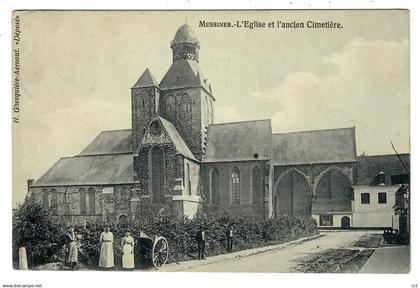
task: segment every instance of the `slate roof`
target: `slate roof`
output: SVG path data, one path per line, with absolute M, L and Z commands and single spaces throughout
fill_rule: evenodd
M 158 87 L 157 81 L 156 81 L 154 77 L 151 73 L 149 69 L 147 68 L 140 77 L 137 81 L 132 88 L 136 88 L 153 87 Z
M 56 186 L 79 185 L 109 185 L 129 183 L 133 183 L 134 176 L 131 137 L 131 129 L 103 131 L 80 153 L 73 157 L 64 157 L 59 160 L 43 175 L 31 186 L 35 187 Z M 161 117 L 159 118 L 164 128 L 173 142 L 177 151 L 186 157 L 197 161 L 180 135 L 172 123 Z
M 175 146 L 176 150 L 181 154 L 186 157 L 190 159 L 198 161 L 194 156 L 183 139 L 180 135 L 175 127 L 172 123 L 165 119 L 159 116 L 158 118 L 159 118 L 161 122 Z
M 55 163 L 47 172 L 32 185 L 32 187 L 77 185 L 95 185 L 116 184 L 133 183 L 134 176 L 133 173 L 133 159 L 131 154 L 112 154 L 110 155 L 80 156 L 62 158 Z
M 406 175 L 406 176 L 403 182 L 407 183 L 409 180 L 409 176 L 407 172 L 398 158 L 396 154 L 390 154 L 388 155 L 362 156 L 357 157 L 357 168 L 356 181 L 357 185 L 373 185 L 377 184 L 378 180 L 377 176 L 379 172 L 383 171 L 385 174 L 385 185 L 391 185 L 393 176 L 402 175 Z M 410 169 L 410 154 L 399 154 L 402 160 L 408 169 Z
M 347 128 L 297 132 L 276 134 L 273 134 L 273 164 L 278 166 L 283 165 L 294 165 L 305 164 L 328 163 L 353 162 L 357 160 L 356 159 L 355 127 Z
M 208 127 L 206 150 L 205 154 L 203 158 L 203 162 L 223 162 L 238 161 L 261 160 L 266 160 L 270 159 L 272 150 L 271 143 L 272 132 L 270 120 L 258 120 L 254 121 L 249 121 L 230 123 L 213 124 Z M 254 154 L 258 154 L 258 158 L 254 158 Z
M 193 30 L 188 24 L 183 24 L 177 31 L 174 38 L 171 42 L 171 49 L 175 44 L 186 43 L 195 44 L 199 45 L 199 42 Z
M 200 70 L 198 62 L 191 60 L 178 60 L 173 63 L 163 78 L 159 85 L 160 88 L 165 90 L 172 89 L 192 87 L 202 87 L 211 93 L 210 85 L 208 81 L 204 78 L 203 74 Z
M 125 129 L 121 130 L 102 131 L 79 155 L 98 155 L 107 154 L 128 153 L 132 153 L 131 129 Z

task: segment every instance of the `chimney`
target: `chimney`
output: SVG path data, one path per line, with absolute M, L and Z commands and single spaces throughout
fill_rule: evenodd
M 382 171 L 381 170 L 378 174 L 378 185 L 385 185 L 385 176 L 386 174 Z
M 30 190 L 30 189 L 33 183 L 34 183 L 34 179 L 28 179 L 27 182 L 27 191 L 29 194 Z

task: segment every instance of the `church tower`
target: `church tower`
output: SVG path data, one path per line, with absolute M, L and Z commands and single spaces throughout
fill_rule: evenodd
M 163 78 L 159 85 L 161 92 L 159 112 L 160 115 L 173 123 L 196 158 L 201 160 L 205 150 L 208 126 L 213 123 L 214 118 L 213 108 L 215 99 L 212 94 L 211 86 L 209 82 L 204 76 L 199 67 L 199 56 L 200 44 L 192 28 L 188 25 L 184 23 L 177 31 L 174 38 L 171 42 L 172 55 L 173 63 Z
M 199 42 L 194 33 L 191 27 L 186 24 L 180 27 L 176 33 L 175 37 L 171 42 L 170 46 L 173 52 L 173 62 L 180 60 L 193 60 L 199 63 L 199 52 L 200 46 Z
M 157 115 L 159 104 L 160 90 L 156 81 L 149 69 L 146 69 L 131 89 L 132 117 L 132 148 L 134 152 L 137 151 L 138 147 L 153 116 Z

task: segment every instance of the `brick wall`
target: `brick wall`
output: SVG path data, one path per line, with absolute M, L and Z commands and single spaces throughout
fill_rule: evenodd
M 146 88 L 138 88 L 132 89 L 132 111 L 131 109 L 132 117 L 132 137 L 133 151 L 137 151 L 136 150 L 139 144 L 142 139 L 146 129 L 149 124 L 158 103 L 155 99 L 159 97 L 159 89 L 155 87 L 150 87 Z
M 129 184 L 113 185 L 113 193 L 109 194 L 102 193 L 104 187 L 100 185 L 59 186 L 51 187 L 35 187 L 31 188 L 31 201 L 36 201 L 39 203 L 43 203 L 43 193 L 48 192 L 50 193 L 50 200 L 49 209 L 52 209 L 54 215 L 61 216 L 65 216 L 66 221 L 76 224 L 84 223 L 84 221 L 103 220 L 107 214 L 112 219 L 117 220 L 118 215 L 123 214 L 130 215 L 130 201 L 133 185 Z M 95 194 L 95 212 L 82 214 L 80 208 L 80 189 L 83 189 L 87 192 L 93 189 Z M 54 188 L 57 192 L 57 207 L 55 211 L 52 206 L 51 199 L 51 193 Z
M 187 88 L 163 91 L 161 92 L 160 115 L 172 122 L 189 147 L 196 158 L 201 159 L 205 141 L 207 128 L 210 122 L 213 118 L 213 112 L 211 108 L 208 115 L 207 111 L 208 107 L 213 100 L 211 98 L 206 91 L 200 87 L 195 87 L 193 88 Z M 167 97 L 174 97 L 176 102 L 174 115 L 167 115 L 165 105 Z M 181 111 L 181 107 L 187 94 L 191 101 L 191 111 L 187 113 Z
M 185 165 L 184 166 L 184 174 L 185 176 L 183 181 L 185 189 L 185 193 L 188 194 L 189 192 L 190 191 L 190 195 L 201 195 L 201 179 L 200 168 L 201 168 L 200 164 L 194 161 L 185 158 L 184 161 Z M 187 174 L 188 168 L 189 166 L 189 173 L 190 183 L 189 182 L 187 178 L 188 172 Z M 192 184 L 191 185 L 191 189 L 189 190 L 189 184 Z

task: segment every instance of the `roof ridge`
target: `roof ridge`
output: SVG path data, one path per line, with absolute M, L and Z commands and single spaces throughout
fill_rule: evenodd
M 175 146 L 177 151 L 180 152 L 186 157 L 192 160 L 197 161 L 198 161 L 192 152 L 190 148 L 187 143 L 174 124 L 170 121 L 159 115 L 157 115 L 157 117 L 160 121 L 164 127 L 163 127 L 168 134 Z M 177 137 L 182 141 L 181 145 L 185 146 L 183 147 L 192 155 L 185 155 L 180 147 L 177 145 L 176 140 L 173 136 Z M 171 132 L 175 133 L 175 135 L 171 135 Z M 166 127 L 167 124 L 170 127 Z
M 336 130 L 353 129 L 356 127 L 354 126 L 350 127 L 335 128 L 319 129 L 311 130 L 297 131 L 287 132 L 273 133 L 273 135 L 277 135 L 292 134 L 305 133 L 312 132 L 329 131 Z
M 138 79 L 132 88 L 138 88 L 155 87 L 159 87 L 159 86 L 156 80 L 148 67 L 145 70 Z
M 371 155 L 360 155 L 356 156 L 357 158 L 362 157 L 380 157 L 389 156 L 393 156 L 397 157 L 398 156 L 394 153 L 387 153 L 389 154 L 385 154 Z M 398 155 L 410 155 L 410 152 L 405 152 L 403 153 L 398 153 Z
M 271 119 L 267 118 L 267 119 L 248 120 L 243 121 L 227 122 L 212 124 L 208 125 L 210 126 L 223 125 L 232 124 L 236 124 L 252 122 L 258 122 L 267 121 L 271 122 Z
M 99 133 L 110 132 L 122 131 L 133 130 L 130 128 L 121 128 L 123 129 L 117 129 L 107 130 L 103 130 Z
M 132 152 L 114 152 L 112 153 L 105 153 L 89 154 L 80 154 L 70 157 L 67 158 L 83 157 L 98 156 L 110 156 L 115 155 L 130 154 L 131 156 Z

